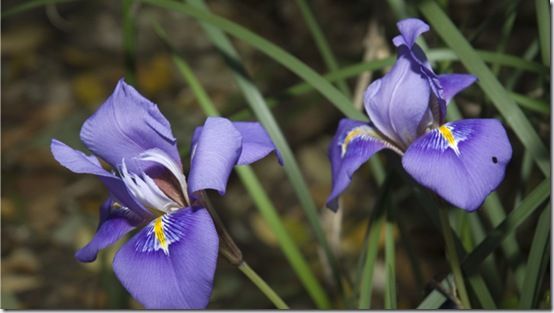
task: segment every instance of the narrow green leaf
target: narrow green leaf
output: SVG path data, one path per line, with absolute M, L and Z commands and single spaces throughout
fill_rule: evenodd
M 370 226 L 370 230 L 367 242 L 367 248 L 366 257 L 361 276 L 360 293 L 358 305 L 358 309 L 371 309 L 371 299 L 373 287 L 373 279 L 375 267 L 379 246 L 379 240 L 384 220 L 384 216 L 380 216 L 371 222 Z
M 486 285 L 486 284 L 483 278 L 480 274 L 475 274 L 467 277 L 468 282 L 469 282 L 472 289 L 477 298 L 478 299 L 482 309 L 491 310 L 496 309 L 496 305 L 490 292 Z
M 419 6 L 420 10 L 448 46 L 456 52 L 462 62 L 470 72 L 478 77 L 480 85 L 483 91 L 493 102 L 498 110 L 502 115 L 528 151 L 532 154 L 535 161 L 545 176 L 550 176 L 550 170 L 549 155 L 545 146 L 529 121 L 525 116 L 521 110 L 509 96 L 498 80 L 448 17 L 434 1 L 430 0 L 425 0 Z
M 544 65 L 550 66 L 550 44 L 551 46 L 550 37 L 551 24 L 550 17 L 550 8 L 548 0 L 535 0 L 535 4 L 539 34 L 539 38 L 541 51 L 542 60 Z
M 511 98 L 522 107 L 531 111 L 532 111 L 547 115 L 550 114 L 550 105 L 543 101 L 525 96 L 517 93 L 512 92 L 508 92 Z
M 511 212 L 503 222 L 490 232 L 487 236 L 462 262 L 461 266 L 466 275 L 470 275 L 479 270 L 480 265 L 486 257 L 490 255 L 502 242 L 505 238 L 519 227 L 550 195 L 550 179 L 546 179 L 536 187 L 521 203 L 518 207 Z M 444 303 L 445 297 L 441 295 L 439 291 L 434 290 L 419 304 L 418 308 L 431 309 L 435 309 Z M 444 286 L 448 277 L 440 283 Z
M 235 170 L 264 219 L 268 224 L 270 228 L 275 235 L 287 259 L 305 287 L 313 298 L 316 303 L 323 307 L 329 307 L 328 301 L 324 292 L 297 246 L 288 233 L 272 202 L 263 188 L 261 183 L 252 169 L 248 166 L 238 166 Z M 196 97 L 207 116 L 220 116 L 212 101 L 184 59 L 179 56 L 172 48 L 172 58 L 180 73 L 187 83 Z M 167 45 L 171 48 L 164 31 L 156 24 L 157 32 Z
M 56 4 L 66 2 L 72 2 L 78 0 L 29 0 L 31 1 L 26 1 L 15 6 L 14 6 L 8 10 L 2 12 L 0 16 L 1 19 L 21 13 L 25 11 L 33 9 L 39 7 L 51 4 Z
M 225 56 L 225 60 L 228 64 L 239 86 L 252 110 L 267 131 L 269 135 L 282 155 L 285 171 L 289 179 L 295 190 L 317 239 L 324 252 L 326 258 L 331 268 L 337 287 L 341 288 L 342 284 L 338 266 L 321 226 L 317 209 L 302 175 L 293 153 L 261 93 L 249 77 L 245 68 L 243 67 L 238 54 L 223 32 L 216 27 L 202 22 L 202 26 L 213 43 Z M 187 1 L 200 10 L 210 11 L 202 0 Z M 321 302 L 317 304 L 324 307 L 330 304 Z
M 542 267 L 546 266 L 549 259 L 543 260 L 543 255 L 546 254 L 550 256 L 549 244 L 551 223 L 551 209 L 550 205 L 547 205 L 541 214 L 538 220 L 538 224 L 533 238 L 531 247 L 527 262 L 524 284 L 523 285 L 524 287 L 521 296 L 519 306 L 520 309 L 537 309 L 536 304 L 542 281 L 541 272 Z
M 335 57 L 324 35 L 324 34 L 306 0 L 297 0 L 296 2 L 307 25 L 309 29 L 321 55 L 329 71 L 336 71 L 339 67 Z M 337 80 L 337 86 L 349 99 L 351 96 L 350 91 L 346 81 L 342 80 Z
M 222 31 L 230 34 L 248 43 L 284 66 L 310 84 L 322 94 L 349 118 L 367 121 L 367 117 L 355 109 L 348 98 L 312 69 L 297 58 L 271 42 L 247 29 L 229 20 L 194 7 L 190 5 L 169 0 L 142 0 L 142 2 L 194 17 L 204 22 L 210 23 Z
M 386 271 L 385 288 L 384 298 L 385 300 L 385 309 L 396 309 L 397 307 L 396 285 L 395 246 L 394 233 L 393 235 L 394 226 L 393 222 L 389 218 L 385 224 L 385 267 Z M 391 210 L 390 206 L 388 210 Z

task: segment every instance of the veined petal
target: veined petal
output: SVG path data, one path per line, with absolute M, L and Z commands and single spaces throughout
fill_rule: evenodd
M 113 93 L 83 125 L 81 132 L 81 139 L 92 152 L 107 162 L 114 168 L 118 168 L 121 164 L 122 159 L 129 160 L 128 165 L 129 171 L 136 173 L 142 173 L 147 165 L 134 158 L 146 150 L 154 148 L 161 149 L 174 160 L 177 164 L 181 165 L 175 139 L 172 133 L 169 123 L 159 110 L 157 106 L 141 95 L 131 86 L 125 83 L 122 78 L 118 83 Z
M 231 122 L 232 124 L 240 134 L 242 138 L 242 146 L 240 155 L 236 165 L 247 165 L 263 158 L 274 151 L 280 163 L 282 164 L 282 159 L 280 154 L 273 143 L 273 142 L 261 124 L 257 122 Z M 192 141 L 192 145 L 195 146 L 204 128 L 201 126 L 195 129 Z
M 444 74 L 438 76 L 438 79 L 442 88 L 443 92 L 442 96 L 447 104 L 455 95 L 475 82 L 478 79 L 474 76 L 469 74 Z
M 191 165 L 189 176 L 189 185 L 191 192 L 207 189 L 212 189 L 216 190 L 221 194 L 225 193 L 227 182 L 232 169 L 237 163 L 241 152 L 242 138 L 239 132 L 228 119 L 217 117 L 209 117 L 206 121 L 196 141 L 192 146 Z
M 131 295 L 149 309 L 201 309 L 207 306 L 211 293 L 218 252 L 218 238 L 215 227 L 209 214 L 205 209 L 184 208 L 178 211 L 164 215 L 156 219 L 146 226 L 121 248 L 115 256 L 113 266 L 117 276 Z
M 419 64 L 412 59 L 409 54 L 406 47 L 402 46 L 400 50 L 398 59 L 390 72 L 380 79 L 373 82 L 366 91 L 364 97 L 364 104 L 369 117 L 377 129 L 400 146 L 404 148 L 408 146 L 418 135 L 418 126 L 426 114 L 429 110 L 429 106 L 431 90 L 427 77 L 421 73 Z
M 98 176 L 113 196 L 122 206 L 127 207 L 141 217 L 146 218 L 150 217 L 151 213 L 134 198 L 121 179 L 102 168 L 98 160 L 93 156 L 88 156 L 81 152 L 73 149 L 54 138 L 51 143 L 51 151 L 55 159 L 63 166 L 76 173 L 85 174 L 92 174 Z
M 80 262 L 91 262 L 95 260 L 99 251 L 113 244 L 134 228 L 139 219 L 128 208 L 120 207 L 110 197 L 101 207 L 100 211 L 100 221 L 96 233 L 90 242 L 78 251 L 75 256 Z
M 414 142 L 408 149 L 402 159 L 403 166 L 418 182 L 429 188 L 454 205 L 469 211 L 477 209 L 485 199 L 503 180 L 506 166 L 511 159 L 512 151 L 506 132 L 500 122 L 494 119 L 466 119 L 446 124 L 429 132 Z
M 379 136 L 373 128 L 366 123 L 347 119 L 341 119 L 337 132 L 333 139 L 329 148 L 329 157 L 331 162 L 332 176 L 332 191 L 327 201 L 327 207 L 335 211 L 338 209 L 338 197 L 350 184 L 353 173 L 375 153 L 386 147 L 390 147 L 390 145 L 378 137 Z
M 399 35 L 392 40 L 395 46 L 405 45 L 411 49 L 415 42 L 418 37 L 423 33 L 429 31 L 429 25 L 418 19 L 414 18 L 409 18 L 401 20 L 397 23 L 397 27 L 400 31 L 400 35 Z

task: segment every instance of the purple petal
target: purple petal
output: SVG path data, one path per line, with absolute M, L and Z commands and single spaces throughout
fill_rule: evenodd
M 473 84 L 477 79 L 475 76 L 468 74 L 445 74 L 437 76 L 443 91 L 442 97 L 443 97 L 446 103 L 447 103 L 459 92 Z
M 53 139 L 51 143 L 51 151 L 55 159 L 63 166 L 76 173 L 85 174 L 92 174 L 98 176 L 114 197 L 116 199 L 124 206 L 129 208 L 141 217 L 148 218 L 152 214 L 139 203 L 136 200 L 129 192 L 123 181 L 118 177 L 114 175 L 102 168 L 98 160 L 93 156 L 88 156 L 81 152 L 73 149 L 61 142 L 55 139 Z
M 415 42 L 418 37 L 423 33 L 429 31 L 429 25 L 418 19 L 414 18 L 409 18 L 401 20 L 396 24 L 401 34 L 394 38 L 393 42 L 395 46 L 405 45 L 411 49 Z
M 327 207 L 335 211 L 338 209 L 338 197 L 350 184 L 353 173 L 375 153 L 390 145 L 380 139 L 373 128 L 366 123 L 347 119 L 341 119 L 337 132 L 333 139 L 329 148 L 329 157 L 331 162 L 332 176 L 332 191 L 327 201 Z
M 161 113 L 156 105 L 142 96 L 131 86 L 125 83 L 122 78 L 118 83 L 113 93 L 102 105 L 84 124 L 81 130 L 81 139 L 92 152 L 107 162 L 114 168 L 118 168 L 123 158 L 127 160 L 130 172 L 141 173 L 146 169 L 144 164 L 132 159 L 144 151 L 154 148 L 161 149 L 171 157 L 179 164 L 181 164 L 174 136 L 171 131 L 169 123 Z
M 282 158 L 279 152 L 276 148 L 271 139 L 261 124 L 257 122 L 232 122 L 233 126 L 238 130 L 242 138 L 242 149 L 236 165 L 247 165 L 263 158 L 274 150 L 279 161 L 282 165 Z M 192 146 L 196 145 L 202 131 L 203 127 L 201 126 L 195 129 L 192 142 Z
M 407 150 L 402 160 L 404 168 L 420 183 L 429 188 L 454 205 L 469 211 L 477 209 L 485 199 L 488 194 L 495 190 L 504 178 L 506 165 L 511 160 L 512 150 L 506 132 L 500 122 L 494 119 L 465 119 L 443 125 L 438 129 L 434 129 L 414 142 Z
M 91 262 L 95 260 L 99 251 L 113 244 L 134 228 L 132 220 L 126 216 L 133 213 L 129 211 L 125 213 L 126 208 L 120 208 L 114 207 L 114 202 L 112 199 L 108 199 L 101 207 L 100 222 L 96 233 L 90 242 L 76 253 L 75 256 L 80 262 Z
M 429 110 L 429 106 L 431 90 L 427 77 L 421 73 L 419 64 L 412 59 L 405 49 L 403 49 L 391 71 L 380 79 L 373 82 L 366 91 L 364 97 L 364 101 L 365 107 L 370 119 L 379 131 L 402 147 L 407 147 L 418 135 L 418 129 L 420 123 Z
M 218 252 L 218 237 L 210 215 L 205 209 L 185 208 L 158 218 L 146 226 L 119 250 L 114 259 L 113 267 L 118 278 L 133 297 L 149 309 L 201 309 L 207 306 L 211 293 Z
M 209 117 L 206 121 L 201 131 L 197 136 L 197 139 L 192 148 L 191 166 L 189 174 L 189 187 L 192 193 L 200 190 L 209 189 L 217 190 L 221 194 L 225 193 L 227 182 L 232 169 L 237 164 L 241 151 L 242 142 L 241 135 L 229 120 L 219 117 Z

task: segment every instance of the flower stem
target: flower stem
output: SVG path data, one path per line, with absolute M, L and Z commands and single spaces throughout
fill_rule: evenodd
M 243 261 L 237 268 L 242 271 L 266 296 L 275 306 L 276 308 L 281 309 L 289 309 L 288 305 L 284 302 L 274 290 L 254 271 L 247 263 Z
M 469 300 L 467 290 L 464 282 L 459 259 L 457 253 L 453 235 L 450 226 L 447 212 L 446 208 L 442 209 L 438 209 L 439 213 L 441 227 L 443 235 L 446 245 L 446 251 L 448 260 L 453 274 L 456 287 L 462 304 L 464 309 L 471 309 L 470 301 Z

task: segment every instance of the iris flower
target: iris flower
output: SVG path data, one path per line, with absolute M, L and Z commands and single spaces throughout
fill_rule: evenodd
M 401 155 L 403 168 L 417 181 L 432 190 L 452 204 L 468 211 L 477 210 L 484 200 L 503 181 L 506 165 L 511 160 L 512 150 L 505 129 L 497 119 L 464 119 L 452 122 L 445 122 L 447 104 L 453 96 L 473 83 L 477 78 L 467 74 L 435 74 L 421 49 L 415 42 L 422 33 L 429 30 L 429 26 L 419 19 L 404 19 L 397 24 L 400 34 L 392 40 L 398 51 L 396 63 L 386 75 L 370 84 L 364 95 L 364 105 L 371 123 L 345 119 L 341 120 L 336 134 L 332 141 L 329 151 L 332 169 L 333 186 L 327 205 L 332 209 L 337 210 L 337 199 L 349 184 L 353 173 L 376 152 L 386 148 L 391 149 Z
M 203 126 L 196 129 L 193 137 L 190 171 L 187 180 L 184 174 L 176 143 L 169 124 L 156 105 L 143 97 L 132 87 L 120 80 L 114 92 L 96 112 L 84 122 L 80 134 L 81 140 L 93 154 L 89 156 L 54 139 L 51 144 L 51 151 L 58 162 L 73 172 L 97 175 L 111 194 L 100 209 L 100 222 L 96 233 L 91 241 L 76 253 L 76 258 L 84 263 L 94 261 L 99 251 L 115 242 L 133 229 L 138 229 L 137 233 L 119 249 L 113 260 L 114 272 L 130 294 L 147 308 L 205 308 L 209 302 L 218 253 L 218 235 L 211 216 L 198 200 L 198 192 L 207 189 L 213 189 L 224 195 L 229 174 L 234 166 L 248 164 L 260 159 L 276 149 L 265 131 L 258 123 L 250 122 L 233 123 L 224 118 L 208 118 Z M 99 158 L 111 166 L 111 172 L 103 168 Z

